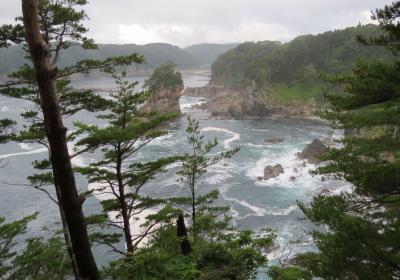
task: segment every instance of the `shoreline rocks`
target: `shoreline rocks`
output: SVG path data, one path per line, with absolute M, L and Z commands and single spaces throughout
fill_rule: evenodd
M 212 83 L 202 87 L 189 87 L 184 90 L 183 95 L 197 97 L 207 97 L 209 101 L 197 107 L 209 111 L 214 118 L 225 119 L 256 119 L 274 116 L 286 118 L 309 118 L 314 116 L 315 107 L 315 103 L 303 104 L 298 103 L 289 105 L 281 103 L 277 97 L 274 89 L 272 88 L 261 90 L 254 85 L 250 85 L 241 89 L 234 89 Z
M 302 160 L 306 160 L 309 163 L 314 164 L 318 164 L 322 161 L 318 158 L 328 150 L 328 146 L 325 145 L 322 141 L 318 139 L 315 139 L 303 149 L 303 151 L 297 154 L 298 159 Z

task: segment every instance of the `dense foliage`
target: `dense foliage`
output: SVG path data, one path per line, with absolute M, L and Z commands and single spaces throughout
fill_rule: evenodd
M 273 89 L 283 100 L 302 95 L 307 99 L 307 93 L 314 95 L 322 95 L 319 87 L 322 83 L 319 75 L 348 73 L 359 58 L 377 59 L 387 61 L 392 58 L 391 54 L 382 47 L 365 48 L 356 40 L 358 35 L 368 37 L 383 33 L 377 25 L 367 25 L 347 28 L 343 30 L 330 31 L 317 35 L 306 35 L 300 36 L 287 43 L 272 42 L 244 43 L 220 56 L 212 65 L 212 79 L 214 83 L 236 88 L 245 87 L 254 85 L 259 89 Z
M 332 109 L 322 115 L 336 127 L 344 129 L 348 132 L 340 148 L 333 148 L 323 157 L 330 162 L 316 171 L 321 174 L 326 174 L 351 182 L 354 186 L 353 193 L 340 195 L 315 197 L 311 205 L 299 204 L 308 219 L 322 226 L 325 230 L 314 230 L 312 235 L 319 251 L 302 254 L 298 259 L 299 265 L 314 276 L 326 279 L 398 279 L 400 275 L 400 222 L 398 218 L 400 211 L 400 138 L 399 134 L 400 82 L 399 40 L 400 28 L 398 21 L 400 17 L 400 2 L 398 1 L 375 12 L 373 18 L 378 20 L 382 29 L 389 31 L 386 35 L 376 38 L 360 38 L 364 43 L 387 45 L 396 57 L 388 63 L 373 60 L 356 63 L 350 75 L 332 78 L 332 82 L 344 85 L 345 91 L 339 94 L 332 93 L 327 96 L 332 105 Z
M 152 74 L 145 82 L 144 87 L 153 92 L 161 88 L 168 88 L 175 89 L 183 86 L 183 82 L 182 78 L 181 73 L 176 70 L 176 66 L 173 62 L 168 62 L 163 64 L 156 68 Z
M 82 123 L 75 123 L 79 129 L 76 133 L 83 134 L 83 138 L 78 141 L 76 146 L 84 150 L 92 152 L 99 150 L 103 156 L 100 160 L 76 169 L 88 177 L 90 183 L 95 183 L 96 187 L 90 193 L 106 195 L 102 201 L 103 213 L 91 217 L 92 223 L 97 223 L 103 226 L 111 226 L 123 233 L 127 251 L 115 249 L 113 243 L 120 241 L 115 235 L 109 236 L 102 234 L 96 236 L 102 239 L 97 241 L 109 246 L 115 251 L 122 253 L 133 253 L 142 241 L 157 230 L 160 223 L 167 222 L 176 217 L 176 211 L 168 207 L 162 208 L 163 199 L 149 197 L 143 191 L 147 182 L 163 170 L 165 166 L 176 161 L 177 157 L 172 156 L 145 162 L 136 159 L 137 155 L 153 140 L 166 135 L 167 131 L 156 129 L 159 125 L 174 117 L 174 114 L 143 114 L 139 110 L 151 93 L 145 91 L 139 92 L 135 91 L 136 82 L 131 83 L 126 80 L 126 75 L 124 71 L 120 76 L 114 75 L 118 88 L 118 92 L 110 95 L 109 99 L 105 102 L 106 113 L 100 114 L 96 117 L 107 121 L 107 126 L 103 128 L 95 125 L 86 125 Z M 139 221 L 140 214 L 152 209 L 161 208 L 161 210 L 152 215 L 148 215 L 146 221 Z M 134 232 L 130 229 L 134 224 L 139 232 Z
M 68 130 L 64 127 L 62 117 L 70 116 L 84 109 L 88 111 L 104 109 L 103 104 L 107 102 L 90 90 L 75 90 L 71 87 L 69 77 L 74 74 L 85 73 L 94 69 L 110 71 L 114 66 L 126 65 L 132 62 L 143 62 L 143 57 L 135 54 L 98 60 L 83 60 L 67 67 L 61 67 L 58 63 L 63 52 L 71 48 L 77 47 L 87 50 L 92 50 L 97 47 L 92 40 L 84 36 L 87 31 L 82 22 L 87 19 L 86 13 L 79 9 L 88 2 L 81 0 L 55 1 L 46 0 L 33 1 L 22 1 L 24 18 L 17 18 L 14 25 L 0 25 L 0 47 L 9 47 L 24 44 L 24 56 L 32 60 L 32 66 L 25 64 L 18 70 L 8 75 L 8 81 L 0 85 L 0 93 L 15 98 L 23 99 L 31 102 L 32 107 L 20 115 L 28 122 L 14 140 L 29 143 L 37 143 L 46 147 L 49 153 L 46 159 L 33 162 L 34 168 L 40 171 L 28 177 L 31 186 L 46 193 L 51 200 L 56 203 L 59 208 L 65 242 L 70 261 L 76 277 L 82 276 L 97 279 L 99 274 L 91 251 L 82 209 L 84 196 L 80 196 L 77 190 L 70 158 L 74 156 L 69 154 L 67 141 L 74 139 L 66 135 Z M 10 134 L 10 121 L 2 120 L 2 133 Z M 29 19 L 36 24 L 28 24 Z
M 71 264 L 66 250 L 64 241 L 56 235 L 50 238 L 42 237 L 31 238 L 26 241 L 26 248 L 21 248 L 20 240 L 27 231 L 28 223 L 35 220 L 37 213 L 9 223 L 5 223 L 5 218 L 0 217 L 0 279 L 9 280 L 13 280 L 26 279 L 30 280 L 61 279 L 72 274 Z

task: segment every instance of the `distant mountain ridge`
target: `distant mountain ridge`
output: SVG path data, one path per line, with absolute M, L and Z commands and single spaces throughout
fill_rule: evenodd
M 131 54 L 135 52 L 145 56 L 147 62 L 142 65 L 133 65 L 131 71 L 135 73 L 148 72 L 152 71 L 160 65 L 169 62 L 175 63 L 180 70 L 185 70 L 209 67 L 219 55 L 236 46 L 238 44 L 204 44 L 194 45 L 183 49 L 174 45 L 163 43 L 152 43 L 144 45 L 126 44 L 122 45 L 110 44 L 98 44 L 98 50 L 85 50 L 79 47 L 72 47 L 62 52 L 60 58 L 60 67 L 72 65 L 78 61 L 84 59 L 104 59 L 111 56 Z M 24 59 L 24 53 L 21 47 L 13 46 L 7 49 L 0 49 L 0 76 L 14 71 L 28 61 Z
M 240 44 L 238 43 L 216 44 L 208 43 L 204 43 L 202 44 L 198 44 L 186 47 L 184 50 L 191 54 L 196 61 L 200 66 L 206 67 L 211 65 L 219 56 L 219 55 L 223 54 L 231 49 L 237 48 L 236 47 Z

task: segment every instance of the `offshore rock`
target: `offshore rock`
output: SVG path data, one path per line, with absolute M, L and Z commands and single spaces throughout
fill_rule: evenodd
M 264 175 L 263 179 L 266 180 L 273 178 L 275 178 L 279 176 L 280 174 L 284 173 L 284 170 L 281 164 L 277 164 L 273 166 L 266 166 L 264 170 Z
M 314 164 L 318 164 L 322 161 L 318 158 L 326 152 L 328 148 L 322 141 L 318 139 L 314 139 L 311 143 L 306 146 L 303 151 L 297 154 L 297 157 L 302 160 L 307 160 L 308 162 L 309 163 Z
M 179 100 L 182 94 L 184 88 L 183 83 L 179 85 L 174 87 L 158 87 L 154 90 L 144 106 L 141 109 L 141 111 L 147 113 L 151 112 L 166 113 L 175 113 L 179 115 L 181 114 Z
M 273 138 L 268 138 L 264 140 L 265 143 L 272 144 L 278 144 L 283 142 L 284 140 L 283 138 L 275 137 Z

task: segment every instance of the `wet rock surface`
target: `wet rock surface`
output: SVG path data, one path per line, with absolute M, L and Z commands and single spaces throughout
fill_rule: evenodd
M 269 179 L 278 177 L 280 174 L 284 173 L 284 170 L 281 164 L 277 164 L 273 166 L 266 166 L 264 170 L 264 173 L 263 180 L 267 180 Z
M 307 162 L 313 164 L 318 164 L 322 162 L 319 158 L 319 157 L 326 152 L 328 148 L 322 141 L 318 139 L 315 139 L 303 149 L 303 151 L 297 154 L 297 157 L 302 160 L 307 160 Z

